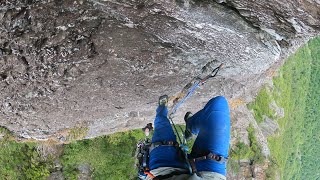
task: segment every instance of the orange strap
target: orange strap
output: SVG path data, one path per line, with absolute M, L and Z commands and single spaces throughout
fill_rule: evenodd
M 151 179 L 155 178 L 155 176 L 149 172 L 144 172 L 144 174 L 145 174 L 151 178 L 153 178 Z

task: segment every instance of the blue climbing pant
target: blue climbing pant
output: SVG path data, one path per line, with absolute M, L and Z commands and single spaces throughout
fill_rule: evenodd
M 227 158 L 228 154 L 230 138 L 230 113 L 227 101 L 224 97 L 219 96 L 212 99 L 206 104 L 204 108 L 192 116 L 187 122 L 187 127 L 192 133 L 198 135 L 193 146 L 192 151 L 189 157 L 194 158 L 200 157 L 206 155 L 210 152 Z M 171 146 L 160 146 L 151 151 L 149 165 L 151 170 L 160 167 L 174 167 L 185 168 L 186 164 L 183 159 L 179 154 L 176 148 Z M 152 142 L 167 141 L 176 141 L 176 138 L 170 123 L 167 117 L 168 109 L 162 105 L 157 108 L 157 113 L 154 124 L 155 129 Z M 198 172 L 207 171 L 216 172 L 223 175 L 226 175 L 226 163 L 219 163 L 213 160 L 206 159 L 208 160 L 197 161 L 195 164 Z
M 150 170 L 157 169 L 155 168 L 162 167 L 167 167 L 184 168 L 188 167 L 183 157 L 179 152 L 178 148 L 177 148 L 173 146 L 159 146 L 151 151 L 150 154 L 149 164 Z M 154 123 L 154 133 L 152 139 L 152 143 L 156 142 L 169 141 L 177 142 L 176 137 L 170 123 L 168 118 L 167 117 L 168 111 L 167 107 L 163 106 L 159 106 L 156 111 L 156 117 Z

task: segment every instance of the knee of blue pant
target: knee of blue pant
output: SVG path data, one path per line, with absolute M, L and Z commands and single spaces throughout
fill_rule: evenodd
M 205 110 L 208 111 L 219 111 L 227 113 L 229 113 L 229 108 L 228 103 L 225 97 L 221 96 L 216 96 L 218 97 L 213 98 L 209 101 L 205 107 Z

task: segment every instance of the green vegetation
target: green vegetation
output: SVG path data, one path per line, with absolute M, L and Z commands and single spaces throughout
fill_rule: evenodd
M 259 145 L 257 140 L 255 136 L 255 132 L 254 127 L 250 124 L 248 128 L 247 127 L 249 141 L 249 145 L 247 145 L 239 140 L 238 141 L 231 149 L 230 158 L 236 160 L 247 159 L 251 161 L 253 162 L 251 163 L 263 163 L 264 159 L 264 158 L 261 152 L 261 146 Z
M 50 172 L 50 168 L 52 168 L 52 164 L 51 158 L 43 157 L 41 153 L 37 148 L 37 143 L 18 143 L 14 141 L 14 137 L 12 137 L 9 131 L 3 128 L 0 128 L 0 134 L 4 135 L 0 142 L 0 179 L 9 179 L 7 180 L 14 179 L 44 179 L 49 176 Z
M 82 139 L 86 136 L 89 129 L 86 127 L 75 127 L 71 129 L 70 129 L 67 137 L 67 141 L 73 141 L 77 140 Z
M 241 169 L 240 165 L 240 161 L 238 160 L 236 160 L 231 158 L 229 159 L 228 160 L 227 167 L 227 171 L 230 172 L 232 172 L 234 174 L 238 174 L 240 171 L 240 167 Z
M 238 141 L 235 145 L 235 146 L 231 148 L 231 152 L 230 155 L 231 159 L 236 160 L 246 159 L 250 159 L 251 155 L 251 150 L 249 146 L 242 142 Z
M 185 125 L 181 125 L 177 124 L 176 127 L 177 127 L 177 131 L 180 137 L 183 138 L 185 129 L 186 127 Z M 187 141 L 186 145 L 188 148 L 188 153 L 191 153 L 192 147 L 195 141 L 195 139 L 190 139 L 192 140 Z M 176 132 L 174 131 L 177 138 L 178 143 L 179 141 L 179 140 Z
M 232 147 L 231 148 L 229 154 L 230 157 L 227 164 L 227 170 L 233 172 L 234 174 L 238 174 L 240 171 L 240 160 L 247 159 L 249 159 L 251 154 L 250 147 L 244 143 L 239 140 L 241 139 L 238 139 L 237 143 Z
M 88 139 L 79 141 L 69 144 L 65 145 L 64 149 L 64 153 L 61 160 L 63 166 L 63 170 L 64 176 L 68 179 L 77 179 L 78 173 L 79 173 L 78 166 L 84 164 L 88 164 L 92 173 L 92 177 L 95 179 L 120 179 L 118 180 L 127 179 L 133 179 L 137 173 L 134 166 L 134 162 L 135 160 L 134 155 L 137 141 L 144 137 L 144 133 L 140 130 L 132 130 L 132 131 L 116 133 L 108 136 L 104 136 L 93 139 Z
M 272 102 L 272 98 L 269 93 L 267 88 L 265 86 L 259 93 L 257 97 L 254 102 L 250 103 L 248 106 L 249 109 L 253 109 L 256 121 L 259 123 L 263 122 L 263 115 L 264 115 L 270 118 L 274 118 L 274 110 L 270 109 L 270 103 Z
M 95 179 L 120 179 L 118 180 L 127 179 L 132 179 L 136 178 L 137 171 L 134 166 L 135 157 L 134 157 L 136 145 L 137 142 L 145 137 L 143 132 L 139 129 L 125 132 L 116 133 L 111 135 L 99 137 L 92 139 L 77 141 L 73 143 L 65 145 L 64 149 L 64 153 L 61 159 L 63 167 L 63 172 L 65 177 L 69 179 L 76 179 L 79 173 L 78 166 L 84 164 L 88 164 L 92 172 L 92 177 Z M 178 125 L 177 129 L 180 137 L 184 131 L 185 126 L 181 125 Z M 191 147 L 194 141 L 188 142 L 188 146 Z
M 242 160 L 248 160 L 253 164 L 259 164 L 263 163 L 265 159 L 261 152 L 261 146 L 259 145 L 257 140 L 255 136 L 255 130 L 251 123 L 248 128 L 247 127 L 249 141 L 249 145 L 247 145 L 239 140 L 238 141 L 232 148 L 231 146 L 230 154 L 229 169 L 236 173 L 240 170 L 240 166 L 239 161 Z
M 260 164 L 264 162 L 264 158 L 261 152 L 261 147 L 258 143 L 257 139 L 256 139 L 254 127 L 253 127 L 251 123 L 248 128 L 247 127 L 249 141 L 250 143 L 250 160 L 251 160 L 253 164 Z
M 279 133 L 273 136 L 268 138 L 268 143 L 271 151 L 272 159 L 270 167 L 267 172 L 269 178 L 274 179 L 275 170 L 279 168 L 281 179 L 315 179 L 320 177 L 319 171 L 320 167 L 318 152 L 320 148 L 319 137 L 320 123 L 317 122 L 320 116 L 320 62 L 320 37 L 312 40 L 305 46 L 299 49 L 295 54 L 291 56 L 280 70 L 278 76 L 273 79 L 274 88 L 269 92 L 266 87 L 260 92 L 255 102 L 249 105 L 249 108 L 253 109 L 257 122 L 261 122 L 264 114 L 271 118 L 275 118 L 272 111 L 268 105 L 274 100 L 278 106 L 285 108 L 284 117 L 279 119 L 275 119 L 279 125 Z
M 80 129 L 75 129 L 69 134 L 72 143 L 64 145 L 64 152 L 60 159 L 63 168 L 62 171 L 66 179 L 77 179 L 80 172 L 79 167 L 84 165 L 89 167 L 92 174 L 93 179 L 120 179 L 135 179 L 136 177 L 137 171 L 134 166 L 135 158 L 136 143 L 145 137 L 144 133 L 140 129 L 116 133 L 111 135 L 98 137 L 93 139 L 88 139 L 77 141 L 72 141 L 88 131 L 83 128 Z M 38 149 L 38 144 L 34 143 L 17 143 L 14 139 L 6 129 L 0 127 L 0 134 L 4 134 L 4 138 L 0 142 L 1 146 L 0 153 L 0 179 L 44 179 L 49 176 L 53 166 L 53 159 L 42 157 L 41 153 Z M 184 130 L 185 126 L 178 125 L 178 130 L 180 137 Z M 188 146 L 191 147 L 194 141 L 188 142 Z

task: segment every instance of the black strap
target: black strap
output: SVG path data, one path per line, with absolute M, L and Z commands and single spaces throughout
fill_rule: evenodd
M 160 146 L 170 146 L 179 147 L 179 143 L 174 141 L 160 141 L 162 142 L 157 142 L 151 143 L 151 145 L 149 149 L 149 153 L 154 149 Z
M 191 166 L 193 173 L 196 173 L 197 171 L 195 164 L 196 162 L 208 159 L 211 160 L 213 160 L 221 164 L 227 162 L 228 158 L 211 153 L 208 154 L 197 158 L 193 158 L 189 159 L 189 162 Z
M 207 154 L 209 155 L 198 157 L 199 158 L 188 159 L 194 162 L 195 162 L 203 160 L 210 159 L 215 161 L 221 164 L 227 161 L 228 158 L 226 158 L 222 156 L 217 155 L 212 153 Z
M 171 177 L 177 175 L 186 174 L 187 172 L 180 171 L 176 171 L 174 172 L 173 172 L 169 174 L 165 175 L 161 175 L 157 176 L 154 178 L 152 179 L 155 180 L 163 180 Z

